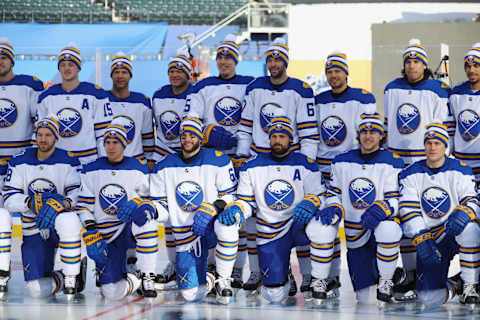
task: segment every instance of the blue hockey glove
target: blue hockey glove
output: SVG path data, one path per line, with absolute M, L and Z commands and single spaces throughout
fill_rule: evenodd
M 467 206 L 459 205 L 453 211 L 448 218 L 445 226 L 445 230 L 446 234 L 453 237 L 457 236 L 462 233 L 467 224 L 472 221 L 476 219 L 475 213 L 472 209 Z
M 94 229 L 84 232 L 82 236 L 86 246 L 87 254 L 92 260 L 94 260 L 97 265 L 105 265 L 108 260 L 108 244 L 104 241 L 102 236 L 98 230 Z
M 321 210 L 318 210 L 315 214 L 315 218 L 317 221 L 320 219 L 323 225 L 331 225 L 336 215 L 338 217 L 337 221 L 334 223 L 336 223 L 340 222 L 343 218 L 344 214 L 344 210 L 342 206 L 337 204 L 333 204 L 328 206 Z
M 239 140 L 231 133 L 222 127 L 217 125 L 211 124 L 204 128 L 203 134 L 204 136 L 203 144 L 206 144 L 218 150 L 228 150 L 236 146 Z
M 216 208 L 212 205 L 208 203 L 202 202 L 198 209 L 195 211 L 194 220 L 193 224 L 192 229 L 193 234 L 200 236 L 204 236 L 211 231 L 217 213 Z
M 430 232 L 426 230 L 422 230 L 416 235 L 412 241 L 412 244 L 416 247 L 417 255 L 421 262 L 425 265 L 436 265 L 441 263 L 442 258 L 440 253 L 435 242 L 432 238 L 432 236 Z
M 294 210 L 293 222 L 301 224 L 308 224 L 315 213 L 320 206 L 320 200 L 318 196 L 309 194 L 304 197 L 297 205 Z
M 242 205 L 235 201 L 230 203 L 225 207 L 224 211 L 220 213 L 218 219 L 219 223 L 224 224 L 222 225 L 230 226 L 236 223 L 241 224 L 245 221 L 245 217 L 242 209 Z
M 130 200 L 123 203 L 118 206 L 117 215 L 117 217 L 121 222 L 128 223 L 132 222 L 132 215 L 133 211 L 137 208 L 137 203 L 132 200 Z
M 59 213 L 64 211 L 65 207 L 63 201 L 59 201 L 52 197 L 52 198 L 48 199 L 45 203 L 40 209 L 37 215 L 36 220 L 36 227 L 39 229 L 50 229 L 54 227 L 56 217 Z
M 361 223 L 364 228 L 370 230 L 375 230 L 380 223 L 390 217 L 393 213 L 393 208 L 386 201 L 382 200 L 378 200 L 373 202 L 371 206 L 367 208 L 361 217 Z
M 132 222 L 140 227 L 149 221 L 158 218 L 158 214 L 155 207 L 151 201 L 137 197 L 122 204 L 119 208 L 117 214 L 118 219 L 123 222 L 127 223 Z
M 65 198 L 64 196 L 56 193 L 44 192 L 46 193 L 37 193 L 32 196 L 30 201 L 29 202 L 29 208 L 36 214 L 38 214 L 41 208 L 45 205 L 46 201 L 52 198 L 60 202 L 62 202 Z

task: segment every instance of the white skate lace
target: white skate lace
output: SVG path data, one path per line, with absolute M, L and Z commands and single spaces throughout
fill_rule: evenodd
M 64 279 L 64 287 L 67 288 L 75 288 L 76 276 L 65 276 Z
M 142 285 L 144 290 L 153 291 L 155 290 L 154 277 L 154 275 L 152 274 L 144 274 L 143 277 Z
M 233 279 L 229 277 L 225 277 L 227 278 L 217 278 L 215 281 L 216 286 L 218 283 L 219 290 L 217 291 L 221 291 L 226 288 L 231 288 L 231 282 Z
M 476 284 L 465 284 L 463 290 L 463 296 L 466 297 L 479 297 L 479 295 L 476 290 Z
M 315 279 L 312 283 L 311 285 L 314 291 L 319 292 L 325 292 L 327 291 L 327 287 L 328 283 L 327 284 L 327 279 Z
M 391 294 L 392 290 L 392 289 L 394 285 L 392 280 L 380 279 L 378 287 L 378 289 L 381 293 L 390 294 Z
M 8 283 L 9 277 L 0 277 L 0 286 L 6 286 Z

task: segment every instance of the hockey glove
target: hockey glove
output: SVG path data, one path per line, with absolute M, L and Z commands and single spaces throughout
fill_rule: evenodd
M 56 218 L 59 213 L 64 211 L 65 207 L 62 201 L 57 200 L 53 198 L 48 199 L 44 205 L 40 209 L 37 215 L 36 220 L 36 227 L 39 229 L 50 229 L 54 227 Z
M 425 265 L 433 265 L 440 264 L 442 259 L 441 254 L 439 251 L 435 242 L 432 238 L 432 236 L 430 232 L 426 230 L 422 230 L 416 235 L 412 241 L 412 244 L 416 247 L 418 259 Z
M 228 150 L 236 146 L 239 140 L 231 133 L 222 127 L 212 124 L 205 127 L 203 132 L 204 138 L 202 143 L 210 146 L 218 150 Z
M 45 205 L 45 204 L 47 200 L 52 198 L 60 202 L 64 200 L 66 198 L 65 197 L 59 194 L 55 193 L 46 192 L 44 193 L 37 193 L 32 196 L 27 203 L 27 206 L 36 214 L 38 214 L 43 205 Z
M 364 228 L 370 230 L 375 230 L 380 223 L 390 217 L 393 213 L 393 209 L 387 201 L 378 200 L 373 202 L 371 206 L 367 208 L 361 217 L 361 223 Z
M 192 229 L 193 234 L 200 236 L 205 236 L 209 232 L 210 232 L 212 227 L 215 220 L 215 217 L 217 213 L 216 208 L 212 205 L 208 203 L 202 202 L 198 209 L 195 211 L 194 220 L 193 224 Z
M 145 200 L 138 197 L 126 202 L 119 206 L 117 213 L 117 218 L 121 221 L 127 223 L 133 222 L 140 227 L 149 221 L 157 218 L 158 214 L 154 206 L 151 201 Z
M 304 197 L 297 205 L 294 210 L 293 222 L 301 224 L 308 224 L 315 213 L 320 206 L 320 200 L 318 196 L 309 194 Z
M 335 217 L 337 217 L 336 223 L 340 222 L 343 218 L 344 214 L 344 210 L 342 206 L 338 204 L 332 204 L 321 210 L 318 210 L 315 214 L 315 218 L 317 221 L 320 219 L 323 225 L 331 225 L 333 222 Z
M 244 156 L 240 156 L 234 155 L 230 157 L 232 158 L 231 159 L 232 163 L 237 179 L 239 178 L 239 172 L 244 162 L 248 161 L 248 157 Z
M 220 214 L 219 215 L 218 219 L 219 223 L 224 224 L 222 225 L 230 226 L 236 223 L 241 224 L 245 221 L 245 218 L 241 204 L 235 201 L 227 205 L 222 213 Z
M 453 237 L 457 236 L 462 233 L 467 224 L 472 221 L 476 219 L 475 213 L 469 206 L 458 205 L 449 216 L 446 223 L 445 228 L 446 234 Z
M 92 230 L 88 230 L 82 234 L 84 242 L 86 246 L 87 254 L 92 260 L 94 260 L 97 265 L 105 265 L 107 262 L 108 252 L 107 243 L 104 241 L 102 236 L 98 230 L 94 229 Z

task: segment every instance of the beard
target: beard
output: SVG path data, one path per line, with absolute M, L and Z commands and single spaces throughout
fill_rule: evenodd
M 285 146 L 283 146 L 279 144 L 274 144 L 276 145 L 271 146 L 271 153 L 275 156 L 280 156 L 285 155 L 288 151 L 290 147 L 289 145 Z
M 281 69 L 277 72 L 279 73 L 273 74 L 272 72 L 270 76 L 275 79 L 279 79 L 283 77 L 286 72 L 286 70 L 285 69 Z
M 39 143 L 38 148 L 41 152 L 50 152 L 55 146 L 55 144 L 50 144 L 40 145 Z
M 186 148 L 182 143 L 182 150 L 187 153 L 192 153 L 196 151 L 200 148 L 201 141 L 197 141 L 196 143 L 193 143 L 191 148 Z
M 0 72 L 0 77 L 4 77 L 6 76 L 12 71 L 13 67 L 12 65 L 9 69 L 4 72 Z

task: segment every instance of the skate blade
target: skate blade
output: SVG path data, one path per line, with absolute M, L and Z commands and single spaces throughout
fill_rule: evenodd
M 303 296 L 305 301 L 311 301 L 313 299 L 312 296 L 312 292 L 310 291 L 304 291 L 306 292 L 302 292 Z
M 417 299 L 417 295 L 415 291 L 413 290 L 411 290 L 403 294 L 394 293 L 394 298 L 395 302 L 400 303 L 408 303 L 415 302 Z
M 160 291 L 167 291 L 176 290 L 177 288 L 177 286 L 176 281 L 171 281 L 167 283 L 158 283 L 156 282 L 154 286 L 155 286 L 155 290 Z
M 338 305 L 339 301 L 335 297 L 333 298 L 320 299 L 312 298 L 313 305 L 319 307 L 326 307 L 331 306 Z
M 478 310 L 480 307 L 479 305 L 474 303 L 472 304 L 468 304 L 464 303 L 466 304 L 462 304 L 466 309 L 473 312 L 474 311 Z
M 7 292 L 0 292 L 0 301 L 6 301 L 7 299 Z
M 226 305 L 230 303 L 233 297 L 230 296 L 230 297 L 217 296 L 216 299 L 216 301 L 220 304 Z

